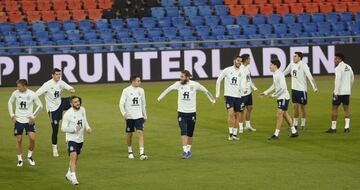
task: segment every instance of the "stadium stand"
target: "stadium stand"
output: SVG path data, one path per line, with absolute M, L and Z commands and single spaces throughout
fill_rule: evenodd
M 192 41 L 252 39 L 310 37 L 339 36 L 359 35 L 360 29 L 360 0 L 242 0 L 163 0 L 159 1 L 155 0 L 39 0 L 2 0 L 0 6 L 0 41 L 1 47 L 48 45 L 67 45 L 105 43 L 132 43 Z M 114 48 L 116 50 L 122 49 L 127 50 L 155 49 L 201 47 L 207 48 L 220 47 L 259 46 L 270 45 L 269 40 L 249 42 L 232 42 L 204 43 L 192 45 L 188 44 L 164 44 L 150 45 L 146 44 L 132 45 L 126 45 Z M 272 45 L 336 44 L 341 43 L 349 43 L 349 38 L 338 38 L 340 39 L 290 40 L 280 40 Z M 57 52 L 55 53 L 109 51 L 108 47 L 96 46 L 72 48 L 65 47 L 57 48 L 46 48 L 42 50 L 32 52 L 44 53 Z M 24 49 L 0 50 L 0 54 L 11 54 L 28 53 Z M 360 38 L 355 38 L 353 42 L 360 42 Z

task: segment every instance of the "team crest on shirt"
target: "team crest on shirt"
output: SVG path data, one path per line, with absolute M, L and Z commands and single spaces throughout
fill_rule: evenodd
M 344 70 L 346 73 L 346 71 L 350 71 L 350 70 L 347 65 Z
M 194 87 L 192 86 L 190 86 L 190 91 L 194 91 Z

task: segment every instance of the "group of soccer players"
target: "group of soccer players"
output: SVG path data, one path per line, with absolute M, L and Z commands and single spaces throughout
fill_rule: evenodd
M 67 148 L 70 156 L 69 166 L 65 178 L 75 185 L 79 184 L 75 174 L 77 161 L 83 145 L 85 132 L 89 133 L 93 132 L 86 118 L 86 111 L 81 105 L 81 98 L 77 96 L 62 98 L 60 93 L 65 89 L 75 94 L 75 89 L 61 80 L 61 70 L 54 69 L 50 80 L 45 83 L 35 92 L 27 88 L 27 80 L 21 79 L 17 81 L 17 89 L 12 94 L 8 102 L 9 115 L 14 123 L 14 133 L 16 140 L 16 148 L 18 159 L 17 166 L 21 167 L 23 163 L 21 142 L 24 129 L 29 137 L 29 147 L 27 157 L 29 164 L 34 166 L 35 162 L 32 156 L 35 145 L 35 119 L 43 106 L 38 97 L 45 94 L 46 108 L 50 118 L 52 129 L 52 148 L 54 157 L 58 157 L 57 142 L 58 131 L 63 112 L 66 110 L 61 126 L 61 131 L 66 133 Z M 300 51 L 294 53 L 293 60 L 286 68 L 283 73 L 280 69 L 280 60 L 271 60 L 270 69 L 273 74 L 273 83 L 270 88 L 261 93 L 260 96 L 270 96 L 277 99 L 276 128 L 274 133 L 268 140 L 279 139 L 280 129 L 284 118 L 291 130 L 291 138 L 298 137 L 298 129 L 299 109 L 302 113 L 301 124 L 301 130 L 305 130 L 307 95 L 307 77 L 316 93 L 318 88 L 306 64 L 302 62 L 303 55 Z M 229 132 L 228 141 L 239 140 L 238 133 L 242 133 L 246 130 L 255 131 L 250 122 L 253 102 L 252 92 L 258 90 L 251 79 L 249 65 L 251 61 L 249 53 L 234 57 L 233 65 L 226 68 L 221 72 L 216 82 L 216 98 L 220 97 L 221 84 L 224 79 L 224 91 L 225 105 L 228 113 L 227 120 Z M 208 90 L 199 83 L 191 80 L 191 73 L 185 69 L 180 76 L 180 81 L 176 82 L 163 91 L 158 98 L 159 103 L 168 93 L 174 90 L 178 90 L 178 123 L 180 131 L 183 152 L 182 158 L 187 159 L 192 156 L 191 151 L 196 119 L 196 97 L 197 91 L 203 92 L 213 104 L 217 101 Z M 141 79 L 139 75 L 132 75 L 131 80 L 131 85 L 123 89 L 119 103 L 120 111 L 125 120 L 125 131 L 127 135 L 128 159 L 134 159 L 134 154 L 132 148 L 132 136 L 135 131 L 139 138 L 139 160 L 148 160 L 144 147 L 144 124 L 147 119 L 145 92 L 141 86 Z M 354 80 L 354 75 L 351 67 L 344 62 L 345 56 L 338 52 L 335 56 L 335 87 L 333 95 L 332 124 L 326 133 L 336 133 L 336 124 L 338 108 L 342 103 L 345 114 L 345 133 L 349 133 L 350 120 L 349 105 L 351 90 Z M 293 119 L 289 116 L 288 109 L 290 97 L 287 87 L 285 76 L 290 74 L 292 79 L 292 94 L 291 98 L 294 105 L 294 115 Z M 13 107 L 14 101 L 16 109 L 14 114 Z M 34 111 L 33 107 L 34 103 L 37 107 Z

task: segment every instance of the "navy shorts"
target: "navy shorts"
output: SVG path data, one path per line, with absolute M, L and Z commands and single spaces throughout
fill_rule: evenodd
M 292 90 L 292 102 L 295 103 L 305 105 L 307 104 L 307 92 L 303 91 Z
M 22 135 L 25 128 L 26 134 L 27 136 L 28 132 L 34 132 L 35 134 L 35 124 L 30 125 L 29 123 L 22 123 L 16 122 L 14 125 L 14 136 L 21 135 Z
M 138 118 L 140 119 L 127 119 L 126 122 L 126 133 L 130 133 L 135 132 L 135 128 L 137 130 L 139 130 L 143 131 L 144 129 L 144 119 L 142 118 Z
M 192 137 L 194 133 L 195 126 L 196 120 L 196 113 L 186 113 L 178 112 L 178 122 L 181 132 L 181 136 L 185 136 Z
M 338 106 L 342 104 L 345 105 L 349 105 L 350 101 L 350 95 L 338 95 L 337 99 L 336 97 L 335 99 L 335 95 L 333 95 L 332 104 L 333 105 Z
M 227 109 L 233 108 L 235 112 L 242 112 L 244 110 L 245 104 L 245 97 L 239 98 L 235 97 L 225 96 L 225 100 L 226 108 Z
M 283 111 L 287 111 L 288 110 L 289 100 L 284 99 L 280 99 L 278 100 L 277 101 L 277 108 L 283 110 Z
M 77 154 L 78 156 L 81 152 L 81 148 L 82 150 L 83 143 L 79 143 L 72 141 L 68 141 L 67 143 L 67 147 L 69 155 L 71 154 L 69 153 L 76 152 Z
M 252 106 L 253 104 L 253 102 L 252 93 L 248 95 L 243 97 L 244 99 L 244 105 L 247 106 Z
M 62 117 L 64 110 L 68 110 L 71 107 L 70 102 L 70 97 L 64 97 L 66 98 L 61 98 L 61 104 L 57 110 L 52 112 L 49 112 L 49 115 L 51 122 L 52 123 L 56 125 L 59 124 L 60 120 L 62 120 Z

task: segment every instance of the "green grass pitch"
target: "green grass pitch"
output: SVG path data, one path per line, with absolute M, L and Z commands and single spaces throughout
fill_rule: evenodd
M 75 85 L 77 92 L 83 99 L 83 105 L 87 109 L 88 119 L 93 129 L 93 134 L 86 136 L 84 147 L 80 156 L 77 174 L 80 185 L 77 189 L 140 189 L 200 189 L 285 189 L 360 189 L 360 88 L 360 82 L 356 80 L 351 99 L 351 134 L 343 134 L 344 119 L 342 109 L 340 109 L 337 134 L 325 134 L 324 132 L 330 125 L 331 96 L 333 88 L 333 76 L 315 77 L 319 87 L 319 92 L 315 93 L 310 90 L 309 95 L 307 129 L 300 132 L 300 137 L 296 139 L 288 139 L 289 131 L 284 123 L 278 142 L 266 140 L 274 132 L 276 104 L 274 99 L 257 97 L 259 93 L 269 87 L 272 82 L 271 78 L 253 79 L 260 91 L 254 93 L 254 110 L 252 118 L 252 124 L 258 132 L 246 132 L 240 136 L 241 140 L 236 142 L 227 141 L 226 109 L 222 98 L 213 106 L 202 93 L 198 93 L 198 117 L 192 151 L 194 156 L 186 161 L 181 159 L 181 149 L 177 119 L 177 93 L 173 92 L 160 103 L 156 101 L 159 93 L 174 82 L 145 82 L 141 85 L 145 89 L 148 106 L 149 119 L 145 126 L 145 152 L 150 156 L 148 161 L 139 161 L 137 140 L 135 136 L 133 148 L 136 156 L 135 160 L 127 160 L 127 147 L 125 143 L 124 121 L 120 114 L 118 105 L 121 91 L 129 83 L 88 85 Z M 59 158 L 53 158 L 51 152 L 51 131 L 46 111 L 42 110 L 41 114 L 37 119 L 37 142 L 34 157 L 37 165 L 31 168 L 26 160 L 22 168 L 16 168 L 15 140 L 13 136 L 13 126 L 7 113 L 7 101 L 14 88 L 0 88 L 0 189 L 73 189 L 74 187 L 65 181 L 64 176 L 67 170 L 68 160 L 63 132 L 59 136 Z M 214 94 L 216 81 L 199 81 Z M 26 154 L 28 143 L 26 137 L 23 142 L 23 158 Z M 292 104 L 290 104 L 290 114 L 292 114 Z M 34 90 L 39 87 L 29 87 Z

